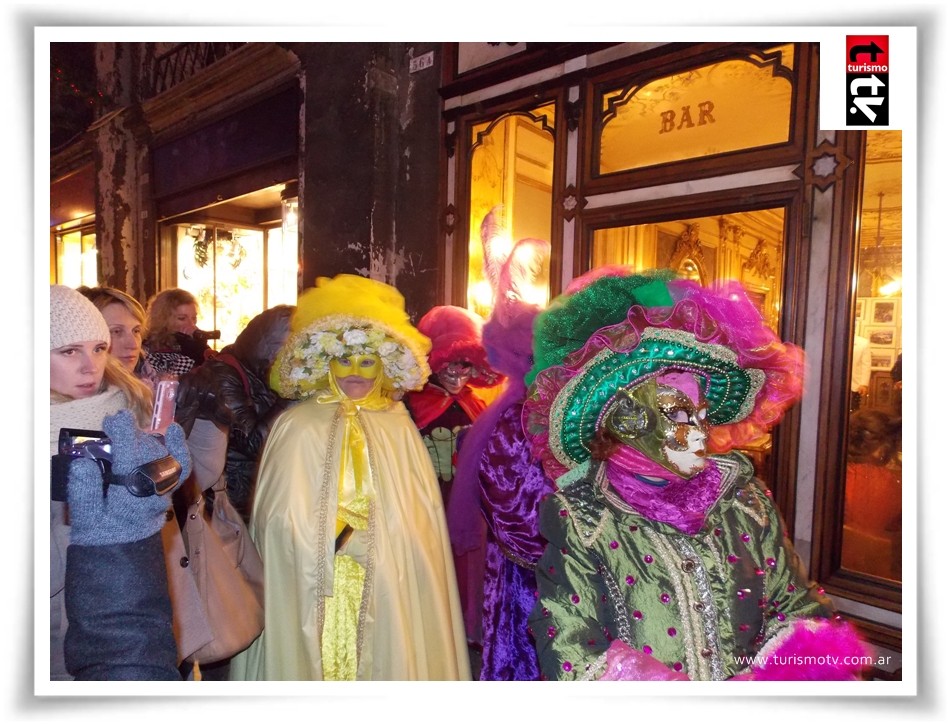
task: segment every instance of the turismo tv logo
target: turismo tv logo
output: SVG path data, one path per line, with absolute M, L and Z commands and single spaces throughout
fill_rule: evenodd
M 888 35 L 862 36 L 853 36 L 849 35 L 846 42 L 847 54 L 846 76 L 847 88 L 847 126 L 887 126 L 889 122 L 888 81 Z

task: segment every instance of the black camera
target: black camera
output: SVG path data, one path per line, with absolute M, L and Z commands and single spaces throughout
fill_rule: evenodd
M 221 338 L 221 331 L 219 330 L 204 331 L 199 329 L 195 329 L 192 334 L 193 339 L 200 341 L 217 340 Z
M 112 442 L 103 431 L 62 428 L 59 435 L 58 454 L 51 457 L 51 499 L 57 501 L 67 501 L 66 489 L 68 480 L 69 467 L 73 461 L 83 458 L 95 461 L 102 474 L 104 496 L 108 485 L 123 485 L 133 495 L 141 497 L 152 495 L 163 495 L 174 489 L 180 479 L 181 465 L 170 455 L 137 467 L 130 474 L 116 475 L 112 473 Z M 163 435 L 155 435 L 158 439 L 164 443 Z

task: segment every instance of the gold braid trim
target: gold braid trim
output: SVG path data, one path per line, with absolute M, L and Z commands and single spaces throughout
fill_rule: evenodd
M 368 537 L 366 555 L 366 573 L 359 615 L 357 631 L 357 652 L 359 657 L 363 650 L 365 639 L 366 623 L 369 605 L 372 599 L 374 589 L 376 562 L 376 533 L 377 521 L 376 496 L 371 494 L 367 513 L 368 519 Z M 367 493 L 375 494 L 379 489 L 378 473 L 379 469 L 375 447 L 369 436 L 365 436 L 370 469 L 370 477 L 372 491 Z M 362 428 L 366 430 L 363 419 L 363 413 L 361 409 L 356 416 Z
M 696 645 L 697 641 L 705 641 L 703 626 L 698 613 L 690 606 L 691 602 L 700 601 L 699 593 L 695 589 L 693 580 L 682 572 L 680 554 L 664 539 L 648 526 L 641 526 L 640 530 L 645 533 L 653 545 L 658 556 L 667 568 L 672 580 L 675 597 L 675 603 L 680 615 L 680 621 L 686 631 L 682 633 L 687 662 L 684 664 L 691 679 L 710 680 L 711 676 L 707 663 L 699 654 L 699 649 Z
M 318 510 L 318 542 L 325 542 L 332 533 L 328 530 L 329 512 L 329 503 L 331 491 L 336 492 L 336 482 L 330 477 L 337 472 L 331 470 L 331 466 L 325 464 L 322 476 Z M 324 595 L 327 576 L 325 556 L 321 550 L 317 557 L 316 585 L 317 593 L 317 623 L 316 630 L 321 641 L 318 643 L 322 649 L 322 636 L 325 618 L 325 599 Z M 338 408 L 335 412 L 330 424 L 330 431 L 326 448 L 326 460 L 330 462 L 335 446 L 338 427 L 343 413 L 342 408 Z

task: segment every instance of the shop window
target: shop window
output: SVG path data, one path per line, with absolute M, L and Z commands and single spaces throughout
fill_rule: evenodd
M 177 286 L 194 294 L 198 302 L 199 314 L 198 327 L 205 330 L 220 330 L 221 336 L 214 346 L 219 349 L 234 340 L 252 318 L 265 309 L 265 247 L 263 230 L 200 224 L 178 226 L 174 227 L 177 246 Z
M 749 296 L 773 329 L 778 330 L 784 253 L 784 208 L 774 208 L 657 223 L 595 229 L 591 251 L 591 268 L 612 264 L 630 265 L 638 269 L 665 268 L 675 270 L 682 276 L 707 285 L 721 280 L 736 279 L 742 282 Z
M 65 231 L 58 232 L 54 235 L 55 269 L 55 282 L 74 288 L 81 286 L 94 287 L 98 285 L 98 252 L 94 225 L 90 224 Z
M 217 350 L 232 342 L 252 318 L 264 310 L 280 304 L 296 305 L 300 277 L 297 184 L 285 183 L 258 190 L 163 224 L 160 229 L 161 247 L 160 289 L 178 286 L 194 294 L 199 302 L 199 328 L 219 330 L 222 336 L 213 344 Z
M 467 307 L 486 318 L 492 310 L 494 289 L 486 269 L 484 249 L 488 248 L 493 258 L 487 266 L 491 270 L 495 261 L 506 258 L 521 239 L 538 239 L 549 242 L 551 238 L 555 105 L 553 101 L 526 113 L 513 113 L 471 126 L 468 271 Z M 545 258 L 529 292 L 537 304 L 546 304 L 549 288 L 549 258 Z
M 792 122 L 792 70 L 794 45 L 786 45 L 763 53 L 721 61 L 644 83 L 638 82 L 608 89 L 600 93 L 599 110 L 601 115 L 597 145 L 598 173 L 602 175 L 789 142 Z

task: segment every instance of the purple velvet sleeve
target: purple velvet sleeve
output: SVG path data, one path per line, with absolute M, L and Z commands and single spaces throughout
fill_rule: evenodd
M 482 456 L 479 469 L 483 510 L 492 536 L 510 558 L 521 565 L 532 568 L 543 552 L 545 543 L 538 530 L 538 505 L 544 495 L 555 489 L 545 476 L 539 462 L 533 459 L 521 425 L 522 402 L 511 406 L 501 415 Z
M 486 567 L 482 626 L 483 636 L 482 664 L 479 679 L 487 681 L 506 681 L 539 680 L 540 668 L 532 634 L 528 626 L 528 618 L 535 604 L 536 579 L 534 570 L 519 566 L 506 557 L 496 543 L 489 541 L 486 548 Z
M 484 548 L 484 531 L 483 514 L 480 503 L 480 463 L 489 441 L 495 434 L 495 426 L 502 415 L 513 402 L 519 400 L 525 388 L 516 381 L 514 385 L 509 385 L 504 392 L 483 411 L 466 431 L 465 435 L 458 443 L 455 473 L 451 493 L 446 504 L 446 516 L 452 549 L 456 556 Z

